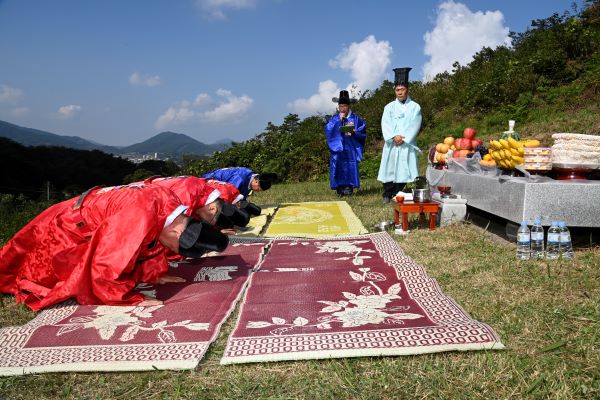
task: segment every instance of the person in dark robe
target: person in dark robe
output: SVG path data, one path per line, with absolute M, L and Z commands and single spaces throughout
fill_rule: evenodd
M 327 144 L 330 150 L 330 186 L 340 196 L 351 196 L 355 188 L 360 188 L 359 162 L 362 161 L 366 134 L 366 123 L 357 115 L 351 111 L 351 104 L 355 103 L 356 99 L 350 98 L 348 90 L 341 90 L 339 96 L 331 100 L 338 103 L 338 113 L 332 116 L 324 127 Z

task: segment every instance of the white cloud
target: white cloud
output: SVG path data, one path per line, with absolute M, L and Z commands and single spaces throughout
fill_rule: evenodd
M 373 35 L 369 35 L 361 42 L 354 42 L 344 49 L 333 59 L 328 61 L 331 68 L 339 68 L 349 72 L 353 81 L 346 86 L 346 90 L 350 91 L 352 97 L 359 97 L 361 92 L 376 88 L 384 78 L 391 62 L 392 48 L 387 41 L 377 41 Z M 318 93 L 313 95 L 306 99 L 301 98 L 288 103 L 288 108 L 300 115 L 307 115 L 322 112 L 331 112 L 336 108 L 331 98 L 339 96 L 339 87 L 337 83 L 329 80 L 319 82 Z
M 319 82 L 318 93 L 311 96 L 307 99 L 298 99 L 288 103 L 288 107 L 295 113 L 302 115 L 308 115 L 320 112 L 330 112 L 335 109 L 335 105 L 332 101 L 332 98 L 339 95 L 339 89 L 337 83 L 330 80 Z
M 76 116 L 82 109 L 83 108 L 79 105 L 74 105 L 70 104 L 72 105 L 66 105 L 59 108 L 57 114 L 60 119 L 70 119 Z
M 245 114 L 251 107 L 254 100 L 245 94 L 240 97 L 234 96 L 230 91 L 222 89 L 217 89 L 217 95 L 225 98 L 224 102 L 220 103 L 217 107 L 212 110 L 204 112 L 202 115 L 207 119 L 214 122 L 218 122 L 230 119 L 238 120 L 240 116 Z
M 363 91 L 376 88 L 384 78 L 391 62 L 390 60 L 393 50 L 388 41 L 382 41 L 378 42 L 373 35 L 370 35 L 359 43 L 353 43 L 348 47 L 343 49 L 334 59 L 329 61 L 329 65 L 334 68 L 338 67 L 342 69 L 350 72 L 354 81 L 352 85 L 356 86 L 358 90 Z
M 501 45 L 510 46 L 509 28 L 504 26 L 504 16 L 500 11 L 472 12 L 468 7 L 461 3 L 456 3 L 451 0 L 440 4 L 438 8 L 438 15 L 434 29 L 424 35 L 425 44 L 424 53 L 431 58 L 423 67 L 423 75 L 426 80 L 431 80 L 436 74 L 446 71 L 451 72 L 453 63 L 458 61 L 461 65 L 465 65 L 472 61 L 472 57 L 484 47 L 496 48 Z
M 256 0 L 196 0 L 196 5 L 210 18 L 215 19 L 222 20 L 227 19 L 223 9 L 237 9 L 235 10 L 254 8 L 256 5 Z
M 195 107 L 202 107 L 209 104 L 212 101 L 210 97 L 207 93 L 200 93 L 196 98 L 193 103 Z
M 161 81 L 160 77 L 157 75 L 151 76 L 147 74 L 141 74 L 136 71 L 131 75 L 129 79 L 129 83 L 133 86 L 146 86 L 151 87 L 160 85 Z
M 216 91 L 216 95 L 222 99 L 217 103 L 206 93 L 201 93 L 192 101 L 185 100 L 168 108 L 163 114 L 159 116 L 155 123 L 156 129 L 163 129 L 169 126 L 191 123 L 196 123 L 209 122 L 216 123 L 225 121 L 232 122 L 237 122 L 243 119 L 251 108 L 254 102 L 252 98 L 246 95 L 238 96 L 234 95 L 231 91 L 221 88 Z M 206 109 L 211 106 L 215 106 L 211 109 Z
M 17 88 L 10 87 L 6 85 L 2 84 L 0 87 L 0 103 L 15 103 L 23 96 L 23 92 L 21 89 Z

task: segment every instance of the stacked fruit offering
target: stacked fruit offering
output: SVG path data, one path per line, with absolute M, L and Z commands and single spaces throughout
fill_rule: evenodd
M 463 130 L 463 136 L 459 138 L 455 138 L 451 136 L 446 137 L 441 143 L 438 143 L 430 149 L 429 160 L 433 163 L 439 165 L 445 164 L 449 158 L 470 158 L 474 153 L 479 152 L 483 158 L 488 153 L 488 149 L 483 145 L 483 141 L 475 138 L 477 131 L 473 128 L 468 127 Z
M 517 140 L 511 136 L 506 136 L 506 138 L 502 138 L 498 140 L 490 140 L 490 153 L 499 168 L 509 170 L 525 163 L 525 149 L 534 148 L 539 146 L 539 141 L 533 139 Z
M 435 147 L 434 159 L 433 161 L 434 163 L 442 165 L 446 163 L 449 150 L 454 149 L 454 137 L 446 137 L 442 143 L 437 143 Z

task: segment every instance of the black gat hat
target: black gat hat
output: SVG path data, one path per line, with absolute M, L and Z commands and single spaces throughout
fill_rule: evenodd
M 405 67 L 401 68 L 397 68 L 393 69 L 395 76 L 394 83 L 394 87 L 400 85 L 408 87 L 409 83 L 409 72 L 412 68 L 408 67 Z
M 337 103 L 340 104 L 353 104 L 357 102 L 357 99 L 353 98 L 350 98 L 349 92 L 347 90 L 343 90 L 341 91 L 340 92 L 339 97 L 334 97 L 333 96 L 332 101 Z

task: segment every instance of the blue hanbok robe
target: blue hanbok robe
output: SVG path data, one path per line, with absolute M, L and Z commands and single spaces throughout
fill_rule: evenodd
M 248 196 L 251 190 L 250 184 L 252 179 L 258 174 L 249 168 L 243 167 L 232 167 L 219 169 L 202 175 L 201 177 L 207 179 L 214 179 L 220 181 L 229 183 L 237 187 L 241 195 L 246 199 Z
M 397 100 L 387 104 L 384 109 L 381 121 L 382 132 L 384 140 L 384 145 L 377 180 L 384 183 L 389 182 L 400 183 L 413 182 L 418 176 L 418 159 L 419 151 L 416 145 L 416 137 L 421 127 L 422 118 L 420 105 L 409 98 L 403 103 Z M 396 147 L 393 138 L 397 135 L 403 135 L 405 143 Z
M 327 144 L 330 150 L 330 185 L 333 190 L 340 186 L 347 186 L 358 188 L 360 175 L 358 163 L 363 160 L 363 154 L 366 135 L 366 123 L 355 114 L 350 111 L 345 123 L 354 125 L 354 132 L 351 134 L 346 134 L 339 131 L 342 124 L 339 113 L 331 117 L 324 128 Z

